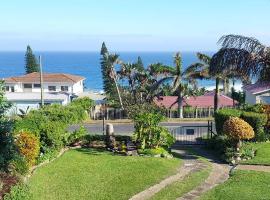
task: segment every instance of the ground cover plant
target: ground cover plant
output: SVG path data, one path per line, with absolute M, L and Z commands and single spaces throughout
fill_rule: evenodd
M 241 148 L 248 149 L 252 149 L 255 155 L 253 155 L 253 158 L 249 160 L 242 161 L 240 162 L 244 164 L 259 165 L 270 165 L 270 156 L 269 158 L 270 152 L 270 143 L 268 142 L 263 142 L 261 143 L 249 143 L 243 144 L 243 147 Z
M 266 199 L 270 199 L 269 189 L 270 189 L 269 181 L 270 177 L 270 173 L 264 172 L 238 170 L 233 172 L 233 173 L 229 180 L 211 190 L 200 198 L 200 200 L 230 200 L 234 199 L 241 200 L 253 200 Z
M 182 162 L 178 158 L 168 159 L 147 157 L 131 156 L 118 156 L 113 154 L 113 153 L 88 149 L 78 149 L 66 152 L 63 156 L 49 164 L 38 169 L 34 175 L 29 180 L 29 187 L 34 199 L 42 200 L 44 199 L 48 200 L 61 199 L 67 200 L 72 199 L 92 199 L 99 200 L 104 199 L 110 200 L 120 199 L 125 200 L 137 193 L 158 182 L 166 177 L 175 173 Z

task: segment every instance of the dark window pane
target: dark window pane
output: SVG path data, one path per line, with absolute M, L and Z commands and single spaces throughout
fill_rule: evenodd
M 23 84 L 24 88 L 32 88 L 32 84 L 24 84 L 24 86 Z

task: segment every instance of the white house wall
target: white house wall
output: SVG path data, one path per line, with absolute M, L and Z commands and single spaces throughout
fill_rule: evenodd
M 247 91 L 245 93 L 246 97 L 245 98 L 245 102 L 248 104 L 253 104 L 251 105 L 256 104 L 256 96 L 253 94 Z
M 56 86 L 56 91 L 54 92 L 61 92 L 61 86 L 68 86 L 68 91 L 66 92 L 71 93 L 78 94 L 83 92 L 83 81 L 80 81 L 74 84 L 70 83 L 45 83 L 43 84 L 44 92 L 53 92 L 48 90 L 49 86 Z M 13 86 L 16 93 L 17 92 L 24 92 L 24 87 L 22 86 L 26 83 L 9 84 L 7 83 L 4 85 L 11 87 Z M 40 92 L 40 88 L 34 88 L 34 84 L 40 84 L 38 83 L 30 83 L 28 84 L 32 84 L 32 89 L 27 89 L 27 92 Z

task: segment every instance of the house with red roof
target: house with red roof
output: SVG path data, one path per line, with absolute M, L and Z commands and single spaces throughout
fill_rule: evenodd
M 204 95 L 200 96 L 195 96 L 185 97 L 183 103 L 183 107 L 187 106 L 201 108 L 213 108 L 214 106 L 214 92 L 209 92 Z M 158 106 L 163 107 L 170 110 L 175 110 L 178 108 L 177 99 L 179 97 L 175 96 L 162 96 L 160 97 L 155 99 L 155 102 Z M 235 103 L 236 104 L 239 102 L 234 102 L 233 99 L 225 95 L 221 94 L 219 96 L 219 107 L 233 107 Z
M 270 82 L 256 82 L 258 83 L 248 85 L 243 87 L 243 91 L 244 91 L 246 96 L 245 101 L 246 103 L 254 105 L 253 104 L 261 103 L 264 104 L 270 104 Z

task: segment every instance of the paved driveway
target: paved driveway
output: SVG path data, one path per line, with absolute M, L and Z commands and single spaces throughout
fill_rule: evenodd
M 134 131 L 134 124 L 132 123 L 121 123 L 117 124 L 114 124 L 114 131 L 116 135 L 131 135 Z M 102 123 L 97 123 L 95 124 L 84 124 L 85 128 L 89 131 L 90 134 L 102 134 L 103 132 L 103 127 Z M 207 122 L 189 122 L 169 123 L 165 122 L 167 123 L 161 123 L 161 125 L 166 126 L 192 126 L 207 125 Z M 80 125 L 73 125 L 68 129 L 72 131 L 80 127 L 78 126 Z

